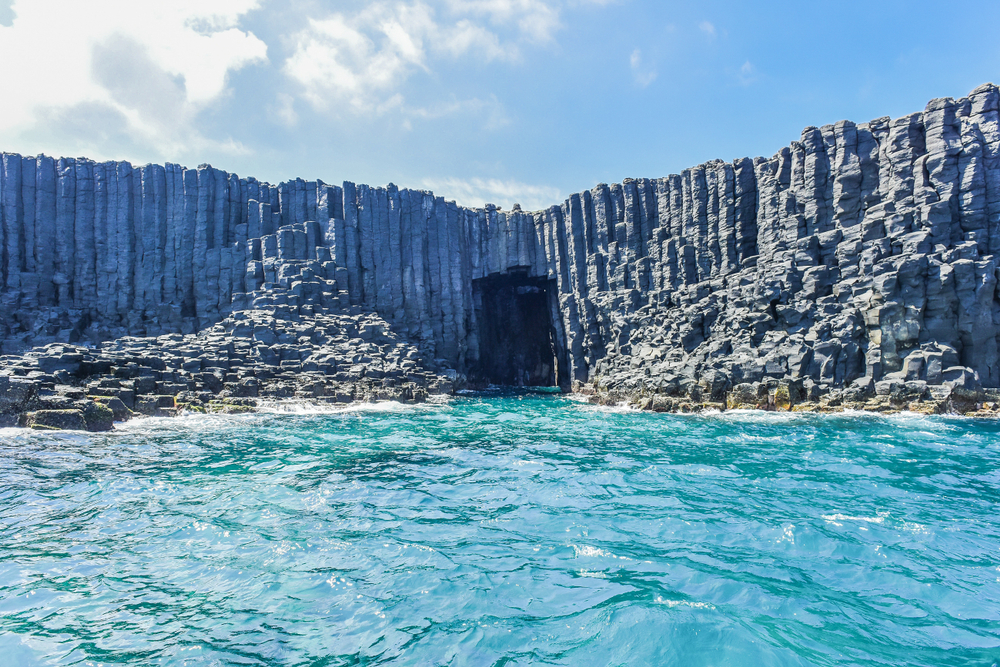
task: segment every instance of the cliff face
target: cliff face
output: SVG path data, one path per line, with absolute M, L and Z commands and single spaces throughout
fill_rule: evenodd
M 423 191 L 298 180 L 273 186 L 204 166 L 197 169 L 3 154 L 0 166 L 2 349 L 11 354 L 33 344 L 197 331 L 235 311 L 255 309 L 300 316 L 357 307 L 375 311 L 439 365 L 489 381 L 498 365 L 523 364 L 511 377 L 563 384 L 596 381 L 604 386 L 672 393 L 702 391 L 717 397 L 738 384 L 773 378 L 798 379 L 810 387 L 844 386 L 859 378 L 976 383 L 1000 387 L 998 268 L 1000 249 L 1000 93 L 986 84 L 962 99 L 934 99 L 922 114 L 812 128 L 773 157 L 710 162 L 672 176 L 596 186 L 542 212 L 467 209 Z M 506 336 L 497 309 L 517 324 L 518 336 Z

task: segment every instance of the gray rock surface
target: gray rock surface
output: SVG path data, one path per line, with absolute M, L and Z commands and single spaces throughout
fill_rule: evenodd
M 202 336 L 214 346 L 216 330 L 249 330 L 246 363 L 301 372 L 307 362 L 334 375 L 384 372 L 371 354 L 338 349 L 303 358 L 271 322 L 320 324 L 324 318 L 343 318 L 341 331 L 368 331 L 365 318 L 374 317 L 432 374 L 447 368 L 471 377 L 484 357 L 480 287 L 497 276 L 522 276 L 548 295 L 557 383 L 613 396 L 647 395 L 722 403 L 730 393 L 737 405 L 777 405 L 839 392 L 858 401 L 871 396 L 952 395 L 1000 386 L 1000 301 L 996 295 L 1000 244 L 1000 92 L 989 83 L 961 99 L 933 99 L 924 111 L 900 118 L 806 128 L 800 139 L 770 158 L 713 161 L 667 177 L 596 186 L 544 211 L 463 208 L 423 191 L 297 180 L 274 186 L 204 166 L 193 168 L 2 154 L 0 170 L 0 341 L 4 354 L 18 355 L 47 344 L 124 344 L 138 336 L 167 346 L 170 335 Z M 39 374 L 79 374 L 63 356 L 39 356 Z M 196 374 L 215 367 L 189 358 L 170 371 Z M 223 391 L 251 393 L 245 377 Z

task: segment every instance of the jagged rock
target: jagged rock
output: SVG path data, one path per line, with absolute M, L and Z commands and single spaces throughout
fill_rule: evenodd
M 0 414 L 13 414 L 23 412 L 29 405 L 31 401 L 37 394 L 39 386 L 38 382 L 21 378 L 0 375 Z
M 152 416 L 163 416 L 171 413 L 166 411 L 174 409 L 177 406 L 174 395 L 155 395 L 147 397 L 141 397 L 137 399 L 135 410 L 143 415 Z
M 766 406 L 766 395 L 763 403 L 759 394 L 759 390 L 757 385 L 752 383 L 742 383 L 735 386 L 728 396 L 726 401 L 728 409 L 756 409 Z
M 791 396 L 791 392 L 787 384 L 780 384 L 769 395 L 769 405 L 779 411 L 791 411 L 793 404 Z
M 978 374 L 973 370 L 966 367 L 957 366 L 944 369 L 941 375 L 942 384 L 952 388 L 953 392 L 956 390 L 961 390 L 970 393 L 981 393 L 982 386 Z
M 113 421 L 127 421 L 131 416 L 131 412 L 126 406 L 122 400 L 116 397 L 110 397 L 94 396 L 93 400 L 111 410 Z
M 870 376 L 864 376 L 853 381 L 849 388 L 852 392 L 853 400 L 858 401 L 864 400 L 873 397 L 876 393 L 874 379 Z

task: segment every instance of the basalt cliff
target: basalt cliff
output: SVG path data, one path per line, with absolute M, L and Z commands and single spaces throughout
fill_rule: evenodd
M 0 345 L 0 411 L 8 420 L 40 425 L 83 424 L 75 413 L 95 403 L 120 413 L 249 406 L 266 396 L 295 396 L 340 401 L 394 398 L 413 400 L 466 385 L 545 385 L 576 389 L 602 402 L 626 400 L 657 410 L 735 407 L 858 407 L 991 412 L 1000 377 L 998 266 L 1000 255 L 1000 91 L 989 83 L 961 99 L 934 99 L 922 113 L 859 124 L 846 121 L 804 131 L 801 138 L 772 157 L 709 162 L 668 177 L 599 185 L 540 212 L 464 208 L 426 191 L 297 180 L 275 186 L 215 169 L 3 154 L 0 163 Z

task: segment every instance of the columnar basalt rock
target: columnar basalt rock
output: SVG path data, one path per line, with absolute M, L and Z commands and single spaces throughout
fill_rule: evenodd
M 943 396 L 944 389 L 971 392 L 1000 385 L 1000 301 L 996 295 L 1000 246 L 1000 92 L 989 83 L 961 99 L 934 99 L 923 112 L 899 118 L 812 127 L 773 157 L 710 162 L 667 177 L 596 186 L 544 211 L 465 209 L 425 191 L 296 180 L 274 186 L 202 165 L 196 168 L 2 154 L 0 165 L 0 340 L 7 355 L 50 343 L 93 343 L 121 338 L 205 332 L 234 313 L 260 311 L 280 319 L 350 311 L 377 313 L 391 329 L 411 342 L 428 368 L 473 376 L 483 355 L 482 298 L 476 281 L 512 274 L 541 286 L 548 304 L 556 379 L 609 400 L 662 397 L 681 402 L 783 405 L 834 395 L 858 404 L 878 396 Z

